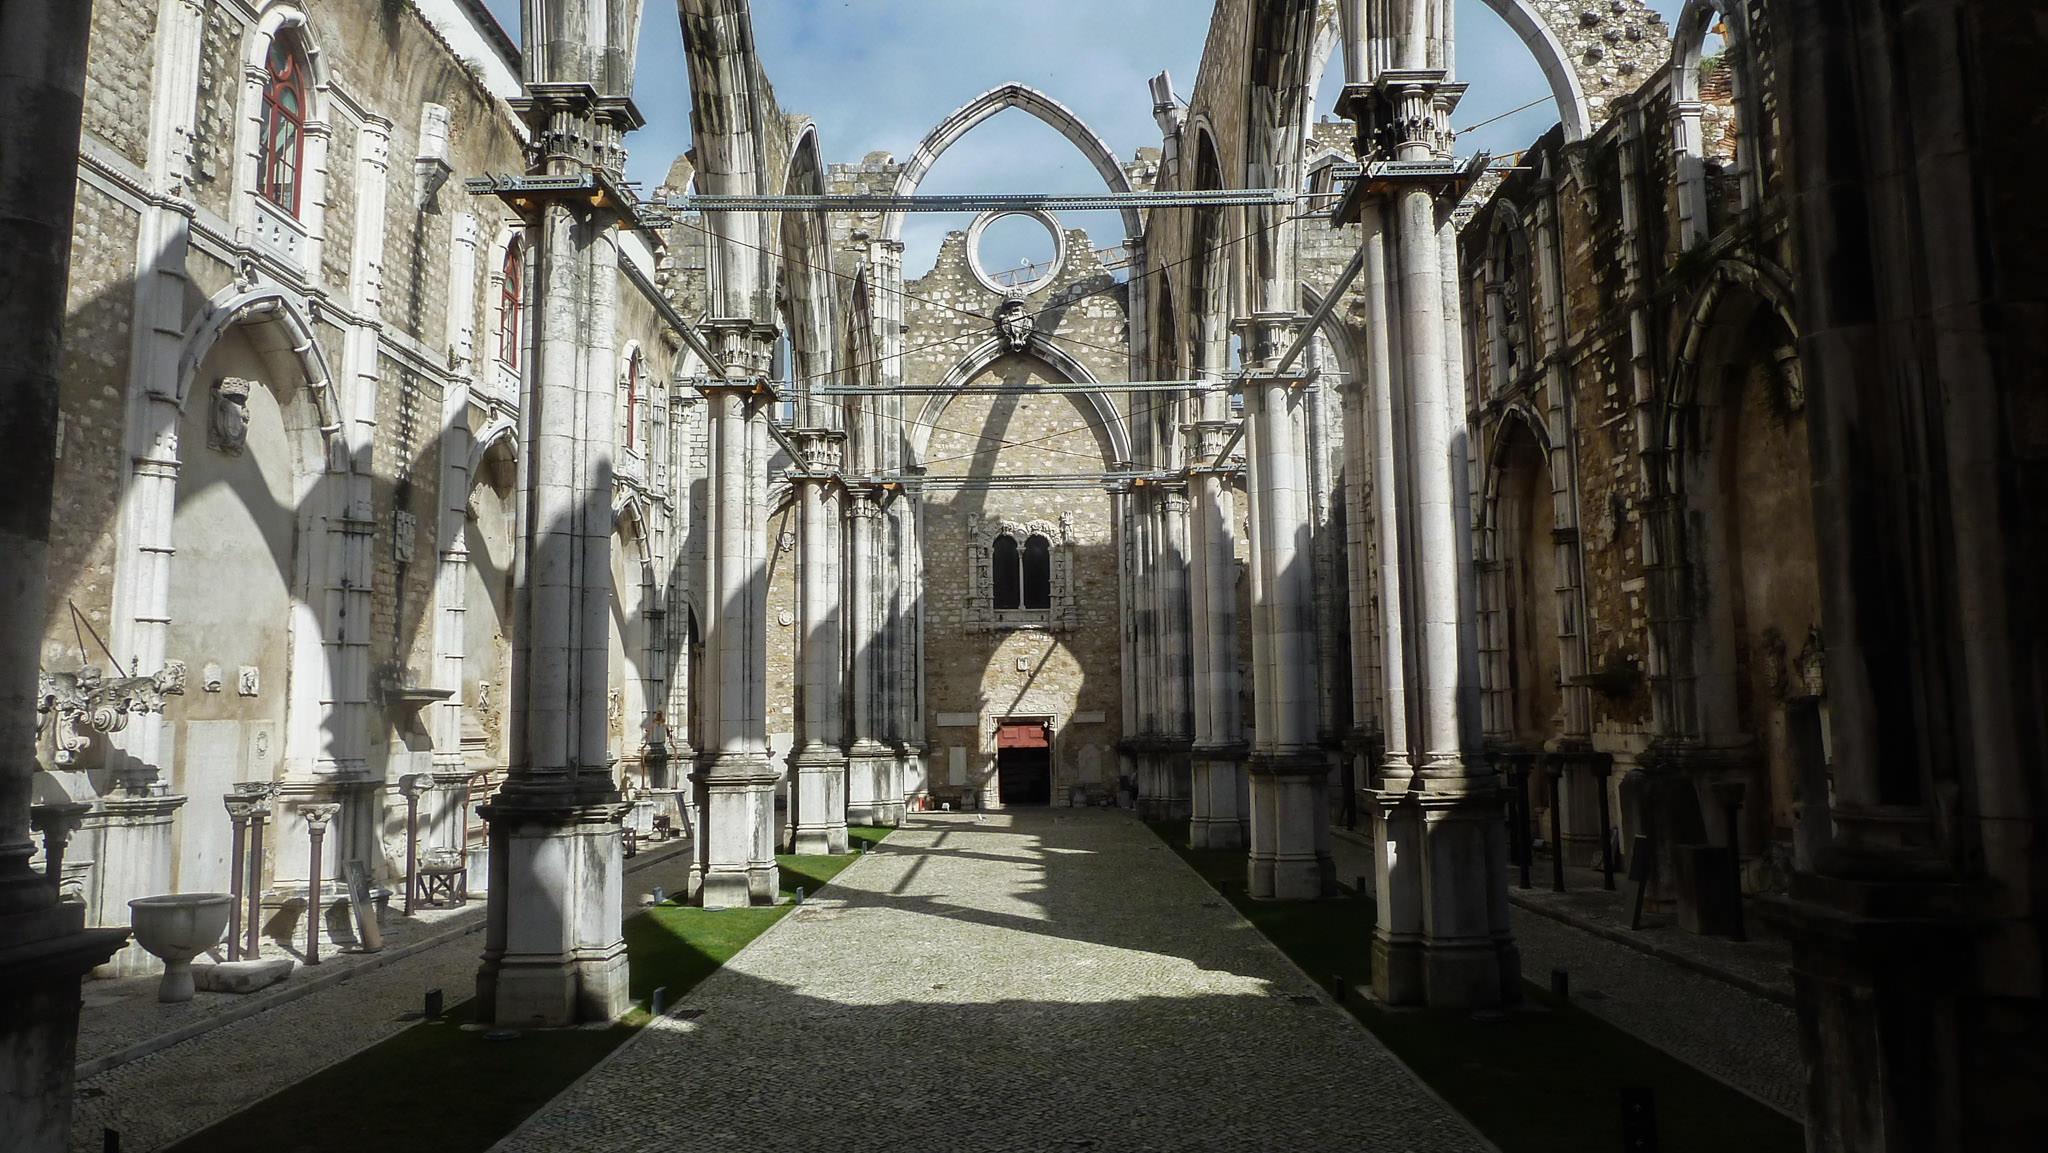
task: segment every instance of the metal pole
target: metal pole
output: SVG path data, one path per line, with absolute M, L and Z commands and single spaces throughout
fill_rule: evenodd
M 1527 890 L 1532 888 L 1533 843 L 1533 811 L 1529 795 L 1531 768 L 1529 756 L 1516 753 L 1510 762 L 1514 789 L 1513 804 L 1520 889 Z
M 1545 773 L 1550 785 L 1549 810 L 1550 838 L 1553 860 L 1553 891 L 1561 893 L 1566 891 L 1563 855 L 1562 850 L 1560 788 L 1563 771 L 1561 759 L 1553 755 L 1545 760 Z
M 1613 856 L 1613 840 L 1611 807 L 1608 784 L 1612 768 L 1612 757 L 1608 754 L 1594 754 L 1589 764 L 1589 769 L 1598 789 L 1598 800 L 1601 836 L 1601 852 L 1603 875 L 1603 888 L 1608 891 L 1615 890 L 1615 864 Z
M 1741 866 L 1739 848 L 1739 817 L 1745 790 L 1744 784 L 1738 781 L 1720 784 L 1717 788 L 1724 809 L 1730 862 L 1731 902 L 1733 917 L 1732 940 L 1746 941 L 1746 929 L 1742 904 Z

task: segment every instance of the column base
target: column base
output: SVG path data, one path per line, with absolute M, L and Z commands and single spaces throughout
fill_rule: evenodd
M 754 753 L 725 753 L 706 756 L 696 777 L 704 809 L 697 856 L 700 870 L 699 899 L 705 908 L 774 903 L 779 893 L 779 869 L 775 861 L 775 789 L 781 775 L 765 755 Z
M 1254 754 L 1246 766 L 1250 789 L 1250 848 L 1248 860 L 1248 892 L 1254 899 L 1311 900 L 1328 895 L 1326 881 L 1333 876 L 1326 846 L 1327 804 L 1325 794 L 1329 763 L 1319 751 L 1305 750 L 1270 754 Z
M 1386 1003 L 1458 1010 L 1490 1008 L 1520 1000 L 1519 954 L 1509 930 L 1506 891 L 1506 843 L 1498 789 L 1485 788 L 1475 778 L 1469 791 L 1444 793 L 1392 790 L 1369 793 L 1374 813 L 1379 919 L 1375 932 L 1375 994 Z
M 493 880 L 487 902 L 491 931 L 476 984 L 490 1022 L 507 1027 L 556 1027 L 616 1018 L 630 1005 L 627 960 L 621 928 L 623 805 L 611 790 L 520 788 L 516 783 L 499 792 L 482 811 L 490 829 Z
M 896 768 L 896 753 L 887 746 L 871 740 L 856 742 L 847 754 L 847 820 L 849 824 L 888 827 L 899 825 L 902 820 L 902 802 L 899 794 L 892 801 L 890 793 Z
M 837 747 L 821 744 L 800 749 L 790 757 L 795 807 L 792 852 L 801 855 L 835 855 L 847 853 L 849 847 L 846 795 L 847 759 Z

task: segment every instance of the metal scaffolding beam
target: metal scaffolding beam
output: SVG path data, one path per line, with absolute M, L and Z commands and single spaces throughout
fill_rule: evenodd
M 1225 206 L 1291 206 L 1302 198 L 1301 194 L 1285 189 L 1223 190 L 1078 194 L 980 194 L 899 196 L 886 194 L 796 195 L 670 195 L 663 205 L 672 213 L 755 211 L 943 212 L 1058 211 L 1120 210 L 1126 208 Z
M 1024 395 L 1070 393 L 1134 392 L 1224 390 L 1232 386 L 1228 381 L 1104 381 L 1100 382 L 1050 382 L 1026 385 L 974 385 L 952 386 L 911 384 L 873 387 L 837 385 L 818 386 L 811 389 L 812 395 L 823 396 L 950 395 Z

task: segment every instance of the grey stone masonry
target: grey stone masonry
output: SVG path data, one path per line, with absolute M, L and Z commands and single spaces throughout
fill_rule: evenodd
M 1209 1149 L 1481 1150 L 1490 1147 L 1133 818 L 1112 810 L 1018 810 L 997 814 L 919 815 L 732 961 L 499 1146 L 506 1153 L 716 1148 L 724 1151 L 856 1148 L 885 1143 L 896 1150 Z M 717 1092 L 677 1092 L 678 1070 L 716 1070 Z

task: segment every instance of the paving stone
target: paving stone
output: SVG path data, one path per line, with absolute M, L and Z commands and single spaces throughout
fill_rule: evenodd
M 1029 810 L 992 814 L 921 814 L 704 983 L 500 1145 L 508 1151 L 806 1150 L 886 1144 L 899 1150 L 1256 1149 L 1482 1150 L 1490 1147 L 1132 817 L 1107 810 Z

